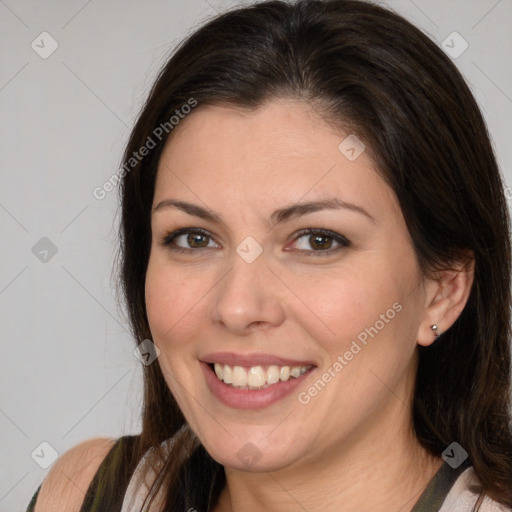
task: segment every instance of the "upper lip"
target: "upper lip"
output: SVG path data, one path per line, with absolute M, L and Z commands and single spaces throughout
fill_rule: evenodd
M 287 358 L 280 357 L 275 355 L 258 353 L 254 354 L 238 354 L 231 352 L 217 352 L 208 354 L 200 358 L 201 361 L 212 364 L 214 363 L 225 364 L 232 366 L 245 366 L 249 367 L 274 365 L 281 366 L 288 366 L 292 367 L 297 366 L 316 366 L 314 362 L 310 360 L 294 360 Z

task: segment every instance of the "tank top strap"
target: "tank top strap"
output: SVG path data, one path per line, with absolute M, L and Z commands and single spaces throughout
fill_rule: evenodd
M 80 512 L 102 512 L 107 510 L 107 503 L 109 512 L 119 512 L 121 509 L 125 493 L 138 461 L 134 456 L 135 451 L 134 448 L 135 444 L 140 437 L 139 435 L 128 435 L 119 437 L 100 465 L 87 490 Z
M 429 483 L 411 510 L 411 512 L 437 512 L 441 510 L 443 503 L 453 487 L 455 483 L 464 471 L 470 467 L 470 463 L 467 459 L 466 461 L 454 469 L 445 460 Z

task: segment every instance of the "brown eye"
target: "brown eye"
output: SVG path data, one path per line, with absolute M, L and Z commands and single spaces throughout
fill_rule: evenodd
M 192 229 L 190 228 L 185 228 L 166 235 L 162 240 L 162 244 L 170 248 L 171 250 L 179 252 L 191 252 L 197 249 L 205 249 L 214 247 L 209 244 L 214 241 L 211 236 L 204 230 L 197 228 Z
M 186 237 L 186 243 L 190 245 L 190 247 L 194 248 L 199 247 L 205 247 L 209 244 L 207 240 L 208 236 L 203 234 L 193 233 L 194 234 L 182 235 L 176 238 L 178 239 L 184 237 Z M 206 244 L 205 242 L 206 239 Z
M 327 236 L 323 235 L 311 235 L 309 238 L 309 242 L 311 246 L 315 249 L 330 249 L 333 243 L 333 239 Z
M 318 255 L 320 256 L 330 254 L 337 252 L 346 247 L 350 246 L 350 241 L 342 235 L 328 230 L 317 229 L 309 228 L 311 229 L 302 230 L 295 239 L 295 243 L 298 247 L 298 250 L 308 255 Z M 302 239 L 304 240 L 301 242 L 296 242 Z

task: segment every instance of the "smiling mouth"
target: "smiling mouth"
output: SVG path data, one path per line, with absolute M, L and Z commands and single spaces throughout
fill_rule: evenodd
M 261 365 L 248 367 L 242 366 L 236 366 L 218 363 L 210 363 L 208 364 L 219 380 L 230 387 L 237 389 L 254 390 L 265 389 L 280 382 L 284 382 L 298 378 L 313 368 L 313 365 L 297 366 L 283 366 L 273 365 L 263 366 Z

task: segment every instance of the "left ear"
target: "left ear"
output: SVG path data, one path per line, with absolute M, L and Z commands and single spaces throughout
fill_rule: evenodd
M 472 256 L 447 270 L 438 272 L 435 277 L 425 279 L 425 313 L 417 334 L 417 344 L 424 346 L 430 346 L 436 339 L 436 332 L 430 327 L 437 324 L 437 331 L 440 335 L 451 327 L 464 309 L 470 294 L 474 278 L 474 260 Z

